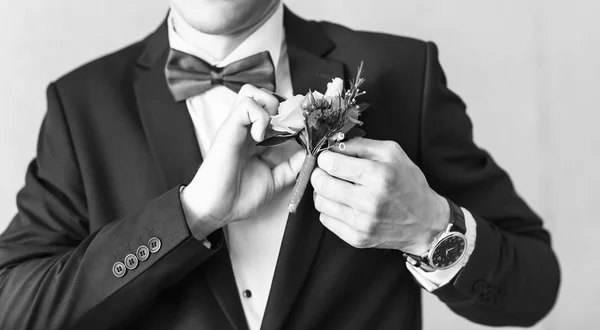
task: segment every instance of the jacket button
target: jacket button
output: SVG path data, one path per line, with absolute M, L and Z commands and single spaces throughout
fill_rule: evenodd
M 497 300 L 498 291 L 494 289 L 491 289 L 486 292 L 487 293 L 482 294 L 482 300 L 487 303 L 490 304 L 494 304 L 498 301 Z
M 113 265 L 112 270 L 115 277 L 120 278 L 124 276 L 126 272 L 126 268 L 124 264 L 121 262 L 117 262 Z
M 127 268 L 128 269 L 132 270 L 136 268 L 138 265 L 138 260 L 136 256 L 132 254 L 128 254 L 125 258 L 125 265 Z
M 147 246 L 143 245 L 139 246 L 136 252 L 136 254 L 137 258 L 141 261 L 143 261 L 147 260 L 150 254 L 150 252 Z
M 148 246 L 149 250 L 151 253 L 155 253 L 159 251 L 161 247 L 161 240 L 156 237 L 152 237 L 148 242 Z
M 489 288 L 489 284 L 483 281 L 480 281 L 476 283 L 474 287 L 474 291 L 478 293 L 483 293 L 487 292 Z

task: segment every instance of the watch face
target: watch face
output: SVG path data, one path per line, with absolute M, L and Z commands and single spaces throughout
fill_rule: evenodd
M 435 247 L 433 253 L 431 257 L 431 265 L 438 269 L 443 269 L 448 268 L 452 266 L 458 262 L 464 253 L 466 248 L 466 239 L 461 235 L 455 234 L 443 238 Z

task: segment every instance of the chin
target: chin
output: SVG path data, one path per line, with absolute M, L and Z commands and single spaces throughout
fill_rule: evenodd
M 256 24 L 272 9 L 274 5 L 278 4 L 280 0 L 172 0 L 172 4 L 176 9 L 189 24 L 199 31 L 204 33 L 218 35 L 231 35 L 240 33 Z

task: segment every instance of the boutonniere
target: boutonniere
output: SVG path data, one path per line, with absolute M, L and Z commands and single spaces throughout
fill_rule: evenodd
M 365 80 L 362 76 L 363 63 L 361 61 L 356 78 L 349 81 L 349 89 L 344 89 L 343 79 L 335 78 L 328 84 L 325 94 L 309 90 L 306 95 L 297 95 L 280 103 L 277 115 L 271 118 L 271 127 L 277 134 L 263 141 L 258 145 L 273 147 L 284 143 L 293 138 L 306 150 L 307 155 L 297 179 L 288 206 L 289 213 L 295 213 L 306 189 L 312 172 L 316 164 L 316 159 L 320 152 L 337 146 L 343 151 L 345 147 L 343 141 L 352 137 L 365 134 L 361 131 L 353 128 L 364 124 L 358 119 L 360 115 L 369 105 L 365 103 L 358 104 L 356 98 L 366 93 L 359 89 Z

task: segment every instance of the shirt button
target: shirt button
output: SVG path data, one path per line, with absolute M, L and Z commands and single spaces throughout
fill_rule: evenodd
M 251 298 L 252 296 L 252 292 L 250 290 L 247 290 L 243 291 L 243 296 L 246 298 Z

